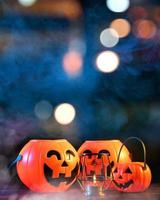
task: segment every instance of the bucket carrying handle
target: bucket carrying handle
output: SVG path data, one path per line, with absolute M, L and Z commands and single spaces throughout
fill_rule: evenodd
M 19 161 L 22 160 L 22 155 L 19 154 L 16 158 L 16 159 L 11 162 L 8 167 L 8 169 L 9 169 Z
M 130 137 L 125 140 L 120 148 L 117 158 L 117 163 L 119 163 L 121 153 L 122 149 L 127 142 L 131 140 L 137 140 L 142 146 L 144 154 L 143 155 L 144 164 L 143 168 L 145 171 L 146 167 L 146 150 L 144 142 L 139 138 L 137 137 L 132 137 L 134 136 Z

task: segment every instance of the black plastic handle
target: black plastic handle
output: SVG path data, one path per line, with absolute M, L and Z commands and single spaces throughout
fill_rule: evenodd
M 129 140 L 133 140 L 134 139 L 140 142 L 143 148 L 144 156 L 144 171 L 146 168 L 146 150 L 145 146 L 143 142 L 140 138 L 136 137 L 130 137 L 125 140 L 120 148 L 117 158 L 117 163 L 119 163 L 121 152 L 123 147 Z

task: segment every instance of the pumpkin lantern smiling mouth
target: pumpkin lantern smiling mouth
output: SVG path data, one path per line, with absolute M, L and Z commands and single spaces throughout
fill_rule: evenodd
M 121 183 L 117 183 L 114 179 L 113 181 L 117 187 L 125 189 L 129 187 L 129 186 L 133 184 L 133 180 L 131 180 L 123 184 Z
M 69 177 L 65 177 L 66 174 L 64 173 L 59 173 L 59 177 L 57 178 L 53 178 L 54 170 L 50 168 L 47 164 L 44 164 L 44 171 L 45 177 L 48 182 L 49 183 L 53 186 L 58 187 L 62 182 L 67 184 L 67 185 L 71 183 L 75 178 L 76 174 L 77 175 L 79 169 L 78 162 L 77 164 L 73 170 L 72 169 L 71 176 Z

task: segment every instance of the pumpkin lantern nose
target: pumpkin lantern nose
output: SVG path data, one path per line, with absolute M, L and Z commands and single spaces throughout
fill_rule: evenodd
M 65 161 L 62 163 L 62 167 L 68 167 L 68 165 L 66 161 Z
M 96 160 L 93 160 L 91 164 L 92 165 L 96 166 L 97 164 Z
M 123 179 L 123 178 L 120 174 L 119 179 Z

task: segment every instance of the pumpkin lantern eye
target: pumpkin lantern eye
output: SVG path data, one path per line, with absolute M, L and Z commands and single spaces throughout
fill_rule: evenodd
M 132 172 L 129 167 L 128 167 L 125 172 L 126 173 L 132 174 Z
M 49 158 L 54 155 L 54 157 L 55 155 L 57 159 L 60 160 L 61 160 L 61 156 L 59 152 L 54 150 L 50 150 L 47 154 L 48 159 Z
M 87 156 L 90 160 L 92 157 L 92 152 L 90 150 L 86 150 L 82 153 L 87 154 Z
M 103 154 L 107 154 L 105 155 L 110 156 L 110 152 L 106 150 L 102 150 L 100 151 L 99 151 L 98 155 L 98 159 L 101 159 Z
M 75 155 L 72 151 L 68 150 L 66 152 L 66 159 L 68 160 L 72 160 L 73 158 L 74 156 L 75 158 Z

